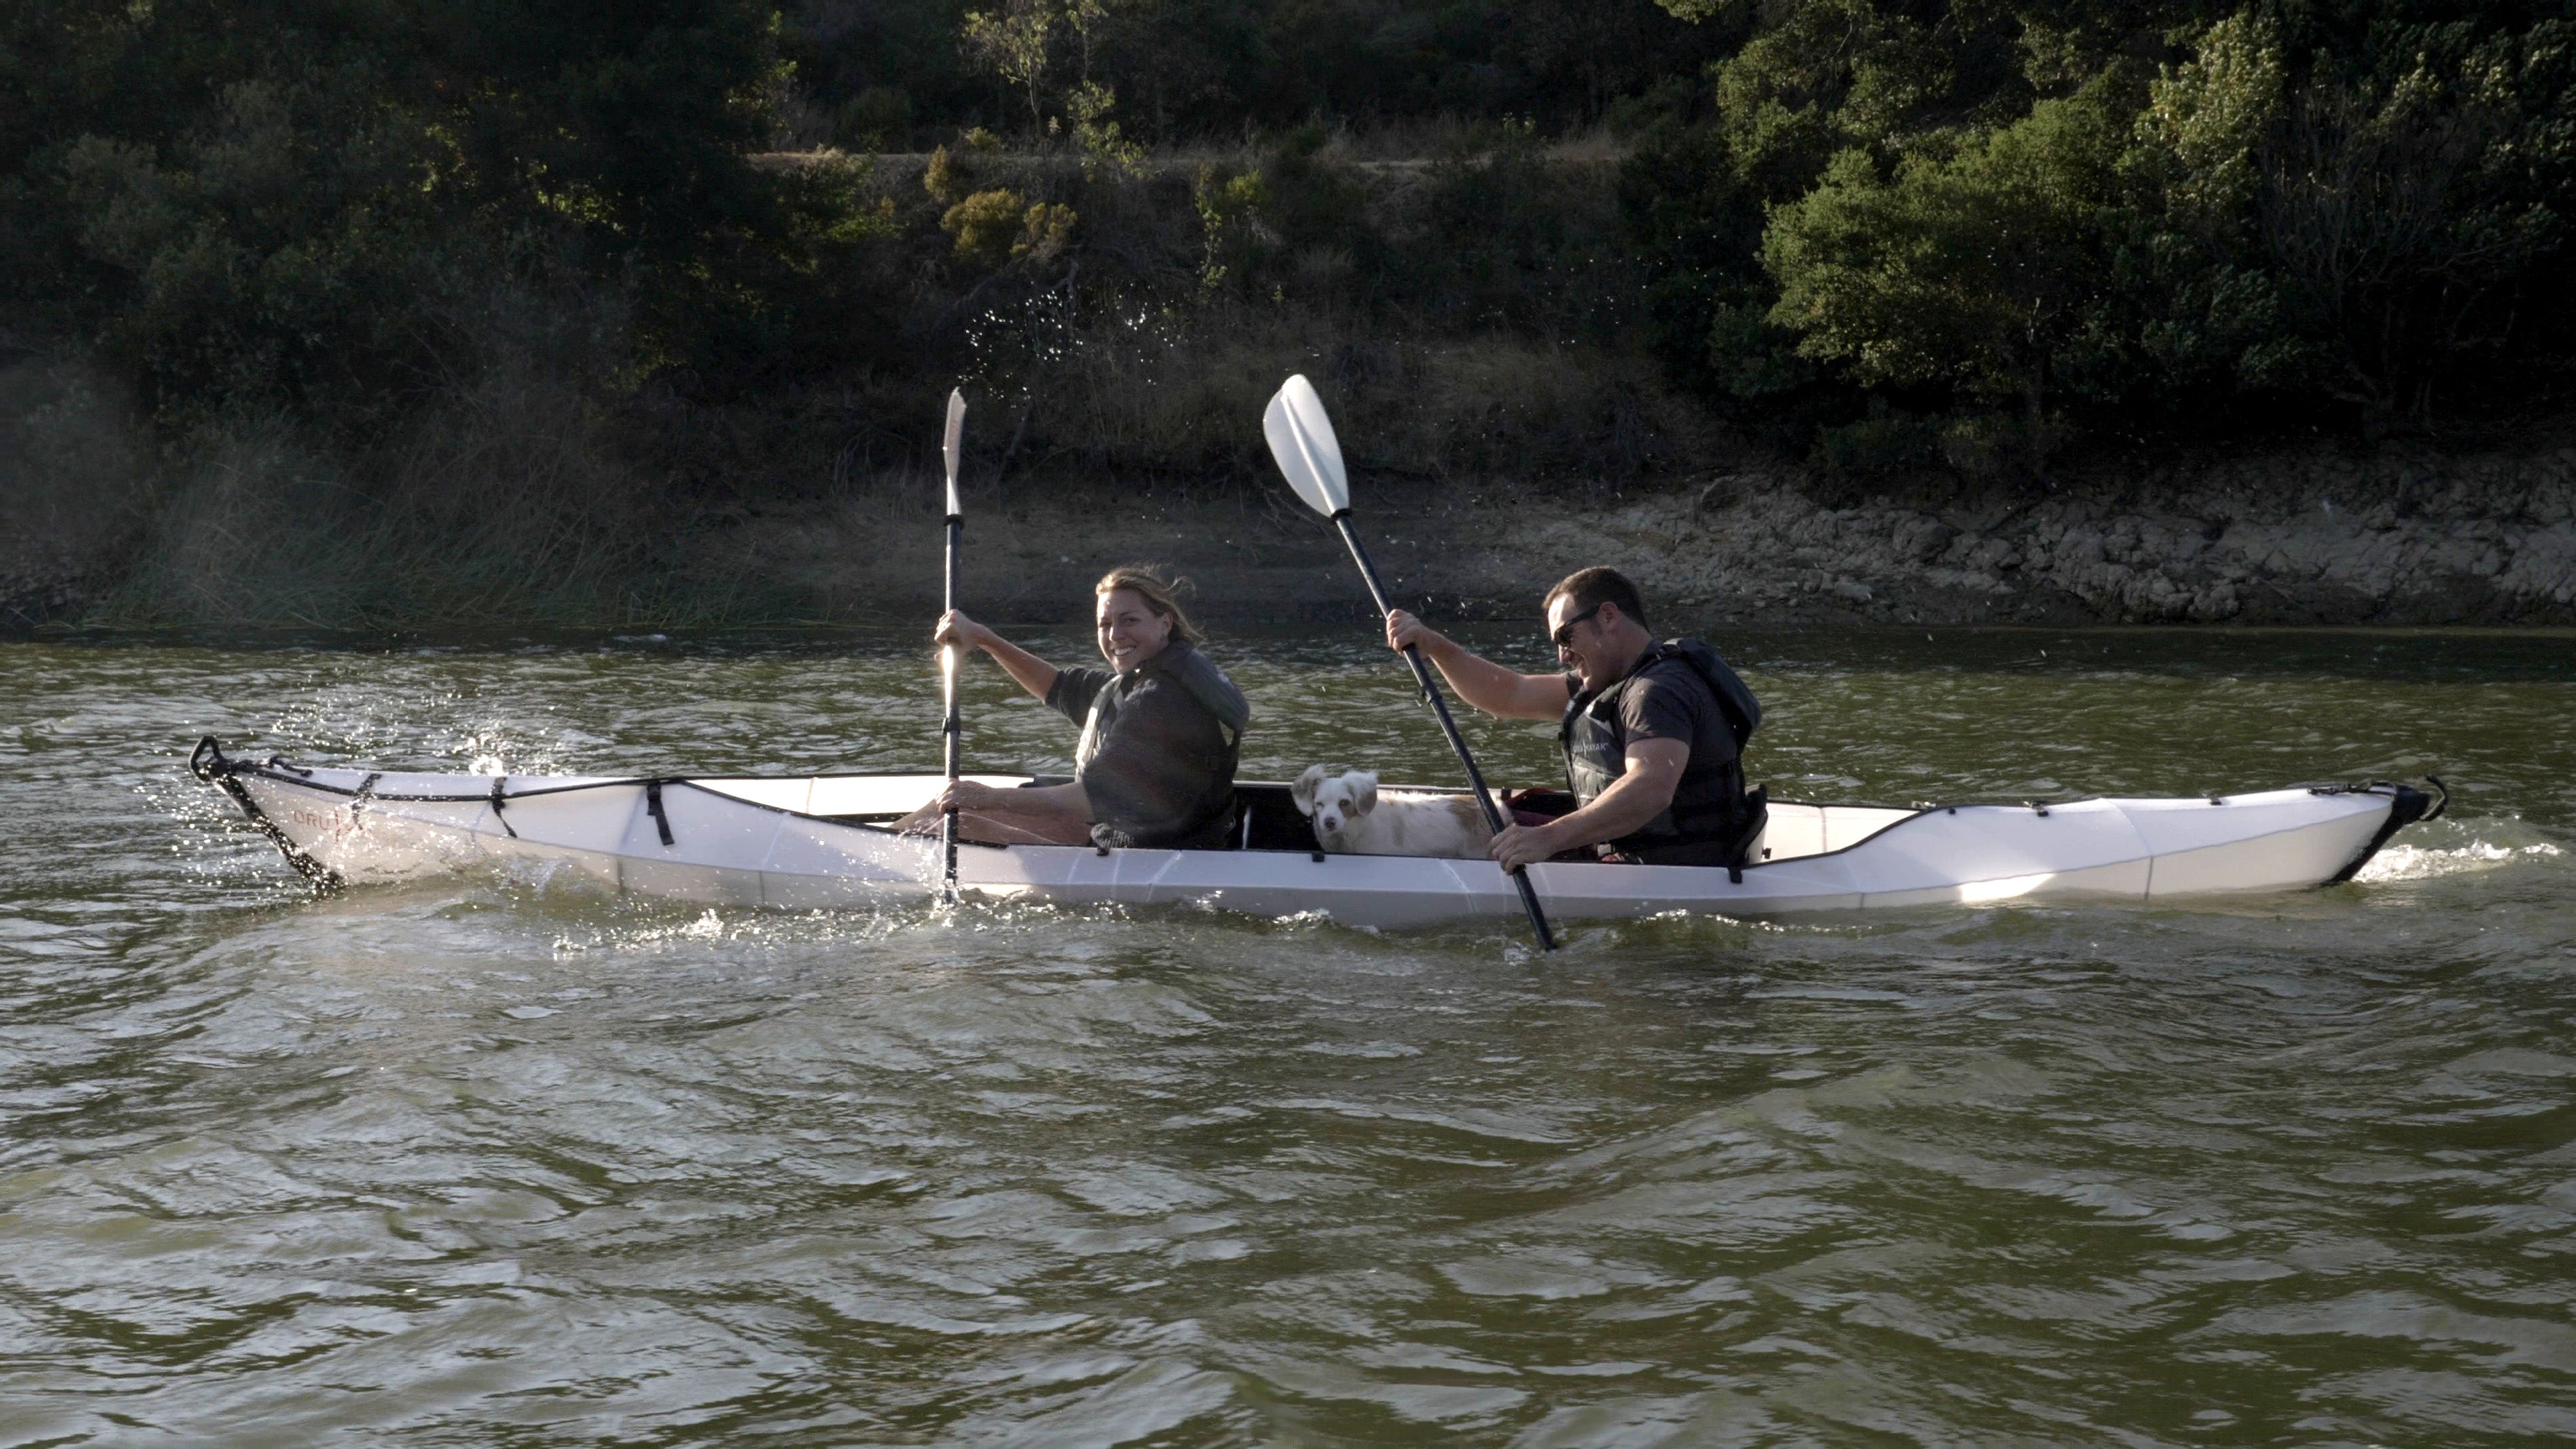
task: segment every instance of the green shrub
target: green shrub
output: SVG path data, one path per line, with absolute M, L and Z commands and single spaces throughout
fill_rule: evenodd
M 2067 100 L 2040 102 L 2024 120 L 1963 144 L 1946 156 L 1909 156 L 1887 177 L 1865 150 L 1844 150 L 1808 196 L 1774 214 L 1763 257 L 1782 290 L 1770 319 L 1799 333 L 1801 354 L 1834 362 L 1862 384 L 1949 384 L 1984 402 L 2019 398 L 2034 424 L 2042 417 L 2055 379 L 2082 352 L 2089 331 L 2105 321 L 2106 210 L 2117 203 L 2116 170 L 2128 113 L 2119 77 L 2109 74 Z

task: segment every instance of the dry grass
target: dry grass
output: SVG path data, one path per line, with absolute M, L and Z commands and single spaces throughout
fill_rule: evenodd
M 137 558 L 89 621 L 114 626 L 385 628 L 475 628 L 540 621 L 557 625 L 712 622 L 776 612 L 776 604 L 744 577 L 675 579 L 655 561 L 675 517 L 625 460 L 622 418 L 561 379 L 503 371 L 444 399 L 396 440 L 353 457 L 317 447 L 309 430 L 277 417 L 241 422 L 206 438 L 172 471 Z
M 151 439 L 130 396 L 109 374 L 73 355 L 49 354 L 28 357 L 0 372 L 0 576 L 85 578 L 110 565 L 113 555 L 128 547 L 145 514 L 152 463 Z
M 976 156 L 969 180 L 1063 197 L 1083 213 L 1082 289 L 1037 276 L 955 274 L 916 160 L 811 154 L 769 164 L 862 167 L 903 218 L 904 275 L 924 279 L 909 306 L 910 356 L 713 400 L 622 388 L 624 316 L 593 298 L 461 293 L 448 327 L 456 374 L 427 382 L 408 423 L 385 437 L 333 438 L 323 420 L 244 415 L 168 440 L 95 387 L 54 411 L 39 473 L 56 516 L 36 530 L 119 556 L 114 585 L 87 618 L 111 626 L 442 628 L 749 623 L 811 612 L 793 522 L 908 503 L 934 453 L 936 401 L 961 380 L 977 413 L 968 441 L 976 473 L 1017 495 L 1147 484 L 1180 500 L 1270 486 L 1258 418 L 1284 376 L 1305 372 L 1328 399 L 1354 470 L 1474 489 L 1497 483 L 1599 493 L 1689 471 L 1726 443 L 1618 331 L 1585 321 L 1624 275 L 1585 260 L 1613 212 L 1601 171 L 1571 158 L 1546 185 L 1461 190 L 1461 173 L 1344 151 L 1338 176 L 1367 178 L 1340 224 L 1280 240 L 1252 275 L 1209 290 L 1188 157 L 1161 156 L 1145 178 L 1085 183 L 1070 157 Z M 1481 237 L 1542 211 L 1561 229 L 1538 266 Z M 1394 143 L 1413 151 L 1462 138 L 1427 133 Z
M 1650 364 L 1635 356 L 1505 334 L 1447 338 L 1389 334 L 1356 318 L 1230 301 L 1193 315 L 1108 321 L 1075 334 L 1062 362 L 1037 373 L 1026 444 L 1007 470 L 1020 476 L 1112 479 L 1139 473 L 1214 480 L 1266 475 L 1258 419 L 1270 396 L 1290 373 L 1309 374 L 1326 398 L 1353 466 L 1447 481 L 1502 479 L 1576 486 L 1619 485 L 1702 452 L 1711 439 L 1702 413 L 1666 389 Z
M 590 393 L 556 374 L 504 367 L 443 397 L 398 437 L 360 451 L 334 449 L 283 417 L 244 420 L 199 438 L 152 485 L 153 506 L 121 514 L 131 557 L 87 620 L 110 627 L 441 628 L 718 625 L 810 615 L 804 569 L 783 567 L 780 551 L 728 543 L 730 525 L 674 498 L 669 479 L 678 472 L 733 478 L 752 500 L 803 517 L 824 497 L 861 516 L 926 507 L 935 490 L 907 468 L 903 433 L 933 434 L 935 390 L 901 378 L 878 379 L 863 409 L 920 422 L 868 431 L 897 440 L 869 457 L 846 441 L 847 415 L 817 394 L 663 416 Z M 1021 399 L 970 386 L 974 470 L 1014 498 L 1154 482 L 1213 499 L 1269 486 L 1259 415 L 1285 375 L 1306 372 L 1326 395 L 1354 471 L 1477 488 L 1504 483 L 1601 492 L 1691 464 L 1711 446 L 1705 421 L 1639 358 L 1503 335 L 1446 338 L 1374 334 L 1358 319 L 1242 301 L 1216 301 L 1194 312 L 1102 321 L 1076 332 Z M 100 458 L 134 457 L 138 426 L 122 451 L 94 439 Z

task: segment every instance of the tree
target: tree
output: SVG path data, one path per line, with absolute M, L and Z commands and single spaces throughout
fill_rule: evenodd
M 1801 354 L 1839 363 L 1862 384 L 1948 383 L 1981 400 L 2020 399 L 2037 438 L 2053 379 L 2081 332 L 2101 320 L 2107 247 L 2102 215 L 2117 200 L 2116 165 L 2124 138 L 2127 88 L 2108 75 L 2068 99 L 2041 102 L 2020 122 L 1965 141 L 1948 156 L 1911 155 L 1887 178 L 1867 152 L 1852 148 L 1837 155 L 1814 192 L 1773 214 L 1763 260 L 1782 290 L 1770 319 L 1799 333 Z
M 775 354 L 806 316 L 835 312 L 851 299 L 813 282 L 817 256 L 854 244 L 870 223 L 825 184 L 762 173 L 748 159 L 769 133 L 768 96 L 780 75 L 769 10 L 753 0 L 285 0 L 261 5 L 185 0 L 145 7 L 68 6 L 0 21 L 0 64 L 32 84 L 0 99 L 0 221 L 19 262 L 1 281 L 21 315 L 101 339 L 165 409 L 249 400 L 298 408 L 357 430 L 422 380 L 473 366 L 440 318 L 493 289 L 548 276 L 622 293 L 646 367 L 683 362 L 710 374 Z
M 1043 129 L 1042 86 L 1050 70 L 1054 35 L 1059 19 L 1055 0 L 1009 0 L 1000 12 L 969 12 L 962 21 L 961 38 L 965 48 L 981 67 L 1022 92 L 1028 109 L 1032 134 Z
M 2576 81 L 2569 54 L 2576 27 L 2548 20 L 2519 33 L 2481 35 L 2466 25 L 2388 28 L 2350 65 L 2312 59 L 2305 83 L 2295 81 L 2280 27 L 2249 12 L 2210 27 L 2191 61 L 2161 74 L 2139 121 L 2133 171 L 2150 198 L 2166 302 L 2151 334 L 2177 366 L 2224 369 L 2243 387 L 2320 393 L 2356 406 L 2372 432 L 2402 418 L 2429 425 L 2438 384 L 2509 345 L 2526 296 L 2563 240 L 2567 188 L 2576 155 Z

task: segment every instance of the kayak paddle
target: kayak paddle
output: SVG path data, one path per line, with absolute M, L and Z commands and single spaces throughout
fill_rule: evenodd
M 960 391 L 953 388 L 947 407 L 943 447 L 946 483 L 944 586 L 944 614 L 956 608 L 959 579 L 963 521 L 957 483 L 965 405 Z M 952 643 L 941 650 L 944 701 L 943 734 L 945 779 L 951 786 L 959 779 L 962 724 L 957 692 L 960 652 Z M 944 861 L 943 885 L 944 899 L 953 904 L 957 897 L 957 812 L 953 807 L 943 814 L 941 836 Z
M 1352 525 L 1346 472 L 1330 420 L 1318 395 L 1303 375 L 1292 375 L 1269 403 L 1264 414 L 1264 433 L 1276 464 L 1299 498 L 1334 523 L 1359 569 L 1376 604 L 1381 621 L 1393 611 L 1374 567 Z M 1452 748 L 1464 768 L 1474 796 L 1491 830 L 1498 834 L 1506 825 L 1427 665 L 1413 646 L 1402 651 Z M 1510 873 L 1538 941 L 1546 951 L 1556 949 L 1550 927 L 1525 870 Z

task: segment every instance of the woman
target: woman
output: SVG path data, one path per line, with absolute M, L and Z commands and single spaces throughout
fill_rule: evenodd
M 1233 784 L 1249 702 L 1196 647 L 1198 636 L 1173 596 L 1173 584 L 1142 568 L 1118 568 L 1095 587 L 1097 644 L 1112 669 L 1056 668 L 958 612 L 946 614 L 935 633 L 936 643 L 987 652 L 1023 689 L 1083 726 L 1072 784 L 1002 789 L 961 779 L 901 824 L 902 830 L 935 831 L 945 810 L 958 809 L 960 838 L 991 843 L 1031 843 L 1199 849 L 1225 846 L 1236 819 Z

